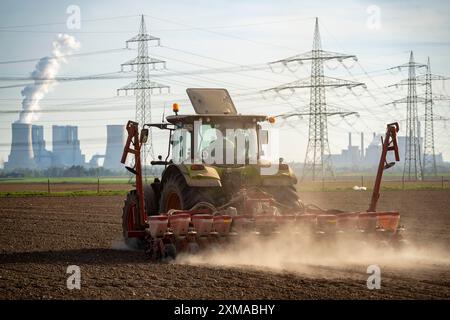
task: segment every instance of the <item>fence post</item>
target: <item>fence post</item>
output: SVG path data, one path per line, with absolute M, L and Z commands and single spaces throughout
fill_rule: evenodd
M 364 185 L 364 178 L 365 177 L 361 176 L 361 187 L 365 186 Z
M 404 176 L 403 178 L 402 176 L 402 190 L 404 190 L 405 186 Z
M 49 195 L 50 193 L 50 179 L 48 178 L 47 185 L 47 189 Z
M 97 195 L 100 191 L 100 186 L 99 179 L 98 177 L 97 184 Z

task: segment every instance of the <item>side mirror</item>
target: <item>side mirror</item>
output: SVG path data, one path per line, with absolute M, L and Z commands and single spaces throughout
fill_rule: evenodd
M 385 170 L 390 168 L 394 166 L 395 164 L 395 162 L 393 162 L 387 163 L 386 161 L 384 168 Z
M 147 129 L 142 129 L 140 135 L 140 140 L 141 144 L 146 143 L 148 139 L 149 130 Z
M 269 135 L 268 130 L 260 130 L 259 133 L 260 144 L 263 145 L 264 145 L 268 144 L 269 140 Z
M 135 175 L 137 174 L 137 172 L 134 168 L 127 166 L 124 167 L 131 173 Z

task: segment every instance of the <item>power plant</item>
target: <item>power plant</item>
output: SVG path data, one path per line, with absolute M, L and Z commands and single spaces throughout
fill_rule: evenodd
M 364 133 L 361 132 L 360 146 L 352 145 L 352 133 L 348 132 L 348 145 L 347 149 L 343 149 L 340 154 L 331 154 L 331 159 L 336 168 L 345 169 L 353 168 L 354 169 L 359 168 L 357 169 L 371 168 L 377 165 L 382 146 L 381 134 L 376 134 L 374 131 L 372 140 L 366 149 L 364 146 Z M 398 136 L 398 148 L 400 152 L 405 152 L 408 139 L 406 136 Z M 443 165 L 444 163 L 442 153 L 440 153 L 435 155 L 437 165 Z M 402 166 L 405 160 L 400 158 L 398 169 Z M 423 144 L 423 138 L 419 136 L 418 144 Z M 388 156 L 388 157 L 389 162 L 394 160 Z
M 106 150 L 105 154 L 95 154 L 90 161 L 86 163 L 85 157 L 82 153 L 78 136 L 78 126 L 68 126 L 52 125 L 52 151 L 47 150 L 44 135 L 44 127 L 41 125 L 32 125 L 27 123 L 15 122 L 12 125 L 12 136 L 11 151 L 7 162 L 4 163 L 4 170 L 11 171 L 18 169 L 47 169 L 51 167 L 56 167 L 65 168 L 73 166 L 99 167 L 98 159 L 104 158 L 103 168 L 115 171 L 123 170 L 120 164 L 120 157 L 122 153 L 125 140 L 125 129 L 124 125 L 106 125 L 107 137 Z

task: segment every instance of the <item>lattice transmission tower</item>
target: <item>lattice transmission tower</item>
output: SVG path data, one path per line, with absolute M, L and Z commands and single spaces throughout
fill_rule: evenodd
M 423 175 L 421 158 L 420 137 L 420 124 L 418 116 L 418 102 L 425 102 L 425 99 L 417 96 L 417 88 L 418 80 L 416 76 L 416 69 L 426 68 L 426 65 L 415 62 L 413 53 L 411 50 L 409 62 L 401 65 L 390 68 L 389 70 L 396 69 L 400 70 L 403 68 L 408 68 L 408 79 L 399 84 L 408 86 L 407 97 L 393 101 L 391 104 L 406 103 L 407 107 L 405 150 L 403 175 L 403 179 L 408 180 L 422 180 Z
M 428 63 L 427 65 L 414 62 L 414 56 L 411 50 L 409 63 L 390 68 L 389 70 L 396 69 L 408 68 L 408 79 L 403 80 L 397 84 L 391 85 L 397 87 L 401 85 L 408 86 L 408 90 L 407 97 L 390 102 L 392 104 L 406 103 L 407 107 L 405 151 L 403 177 L 406 180 L 421 180 L 426 176 L 436 176 L 437 174 L 435 151 L 434 132 L 434 125 L 435 117 L 433 107 L 435 101 L 449 100 L 450 98 L 446 96 L 433 94 L 432 85 L 432 81 L 437 80 L 448 80 L 449 78 L 431 73 L 430 59 L 428 57 Z M 421 151 L 421 143 L 420 126 L 418 110 L 418 103 L 424 104 L 425 113 L 423 118 L 425 126 L 423 153 Z M 417 95 L 417 86 L 425 86 L 425 96 Z M 426 68 L 426 74 L 416 75 L 416 69 Z
M 433 76 L 431 73 L 430 59 L 428 56 L 427 66 L 427 70 L 425 82 L 425 128 L 424 141 L 423 164 L 423 176 L 430 176 L 437 177 L 437 172 L 435 152 L 434 133 L 434 117 L 433 106 L 432 81 Z
M 273 62 L 269 65 L 281 63 L 286 66 L 291 63 L 295 63 L 311 62 L 311 76 L 306 78 L 265 90 L 262 92 L 273 91 L 277 93 L 284 90 L 292 90 L 306 88 L 310 88 L 310 99 L 308 115 L 309 115 L 309 130 L 308 141 L 303 170 L 302 179 L 306 178 L 309 174 L 315 180 L 320 177 L 323 179 L 326 175 L 334 177 L 334 172 L 330 154 L 328 134 L 328 123 L 327 118 L 331 115 L 337 115 L 346 116 L 348 112 L 335 111 L 331 113 L 327 111 L 326 93 L 326 89 L 343 87 L 350 89 L 360 86 L 366 87 L 364 83 L 328 77 L 324 75 L 324 62 L 331 60 L 337 60 L 340 62 L 347 59 L 357 60 L 356 56 L 327 51 L 322 50 L 318 19 L 316 17 L 313 43 L 313 47 L 311 51 Z
M 166 62 L 149 56 L 149 42 L 156 42 L 159 47 L 161 38 L 154 37 L 147 33 L 144 15 L 141 15 L 139 34 L 126 41 L 127 49 L 131 43 L 137 43 L 138 54 L 137 57 L 121 64 L 122 72 L 126 67 L 130 67 L 132 71 L 136 70 L 136 81 L 133 82 L 117 90 L 119 95 L 123 91 L 126 95 L 130 90 L 136 97 L 136 105 L 135 120 L 139 123 L 140 127 L 147 123 L 151 123 L 152 119 L 151 108 L 151 95 L 156 91 L 160 93 L 164 90 L 169 91 L 169 87 L 150 80 L 150 69 L 155 70 L 164 69 Z M 147 169 L 150 159 L 154 158 L 152 132 L 150 129 L 149 136 L 149 143 L 145 144 L 141 155 L 144 168 L 144 174 L 147 178 Z
M 424 118 L 425 126 L 423 160 L 423 174 L 424 178 L 428 176 L 431 177 L 437 177 L 437 172 L 435 148 L 434 121 L 446 119 L 444 117 L 438 116 L 434 113 L 434 107 L 435 101 L 441 101 L 450 100 L 450 97 L 443 95 L 439 95 L 433 94 L 432 85 L 433 81 L 440 80 L 449 80 L 450 78 L 444 76 L 431 73 L 431 68 L 430 59 L 428 56 L 427 67 L 427 71 L 425 75 L 420 75 L 417 77 L 420 84 L 425 85 L 425 113 Z

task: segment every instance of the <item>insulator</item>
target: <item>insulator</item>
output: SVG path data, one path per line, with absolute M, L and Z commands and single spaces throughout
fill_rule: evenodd
M 296 68 L 291 68 L 288 63 L 285 63 L 286 68 L 292 73 L 298 72 L 297 71 L 299 68 L 298 64 Z
M 338 67 L 337 63 L 333 68 L 332 64 L 331 64 L 328 62 L 326 63 L 325 64 L 329 70 L 336 70 Z
M 268 63 L 269 67 L 273 73 L 277 73 L 281 74 L 284 70 L 285 67 L 284 67 L 283 63 Z M 281 71 L 276 71 L 276 68 L 273 67 L 277 65 L 281 65 L 282 66 L 280 70 Z

